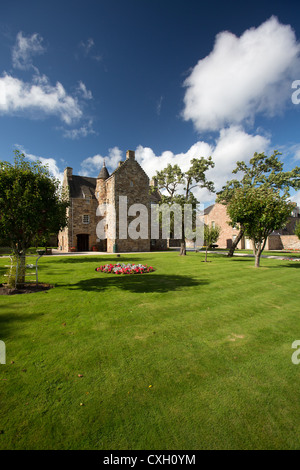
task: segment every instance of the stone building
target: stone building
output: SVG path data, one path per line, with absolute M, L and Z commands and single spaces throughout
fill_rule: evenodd
M 229 249 L 239 232 L 239 228 L 230 226 L 228 223 L 230 219 L 227 214 L 226 206 L 222 204 L 216 203 L 204 209 L 204 223 L 210 226 L 215 224 L 221 227 L 221 231 L 220 236 L 217 242 L 219 248 L 225 248 Z M 265 249 L 270 250 L 293 249 L 300 249 L 300 242 L 294 231 L 296 224 L 300 222 L 299 209 L 296 205 L 289 219 L 285 228 L 275 231 L 268 237 Z M 237 247 L 240 249 L 252 249 L 252 241 L 246 237 L 243 237 Z
M 67 167 L 64 172 L 63 187 L 68 189 L 70 204 L 68 211 L 68 226 L 59 233 L 58 240 L 59 249 L 64 252 L 75 251 L 89 251 L 93 249 L 97 251 L 118 252 L 149 251 L 153 249 L 167 249 L 167 240 L 150 240 L 150 224 L 151 204 L 160 202 L 160 193 L 155 188 L 155 181 L 149 182 L 149 178 L 135 158 L 135 152 L 129 150 L 126 154 L 126 160 L 120 162 L 116 170 L 110 175 L 104 164 L 97 178 L 86 177 L 73 174 L 72 168 Z M 120 196 L 127 196 L 127 208 L 135 204 L 142 204 L 148 209 L 148 239 L 141 238 L 133 239 L 120 237 L 119 210 Z M 97 211 L 99 205 L 112 205 L 116 212 L 116 233 L 114 237 L 109 236 L 108 227 L 111 222 L 108 215 L 105 221 L 104 231 L 108 233 L 106 239 L 99 239 L 96 230 L 97 225 L 102 219 L 104 214 Z M 126 210 L 127 226 L 135 217 L 129 217 Z M 150 185 L 154 186 L 150 192 Z

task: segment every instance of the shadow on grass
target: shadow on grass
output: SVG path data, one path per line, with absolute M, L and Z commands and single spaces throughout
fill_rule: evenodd
M 111 263 L 114 264 L 126 262 L 131 262 L 133 258 L 129 256 L 131 255 L 126 254 L 126 256 L 122 256 L 118 257 L 116 255 L 111 257 L 104 255 L 105 256 L 98 255 L 100 256 L 95 256 L 93 255 L 85 257 L 81 256 L 75 257 L 66 257 L 62 259 L 56 259 L 57 264 L 63 264 L 67 263 L 71 264 L 78 263 L 97 263 L 107 264 Z M 144 260 L 138 257 L 134 257 L 134 262 L 139 262 Z M 53 257 L 52 260 L 54 259 Z
M 153 275 L 149 274 L 120 276 L 111 274 L 103 275 L 100 274 L 99 278 L 95 278 L 81 281 L 75 284 L 67 284 L 63 287 L 67 287 L 72 290 L 93 291 L 99 292 L 116 287 L 123 290 L 136 293 L 156 292 L 161 293 L 183 289 L 187 287 L 194 287 L 208 284 L 208 280 L 201 280 L 193 278 L 189 276 L 175 275 Z
M 300 268 L 300 262 L 294 262 L 292 260 L 290 264 L 283 264 L 271 266 L 263 266 L 269 269 L 287 268 Z
M 20 304 L 10 304 L 1 308 L 5 309 L 5 314 L 4 312 L 0 314 L 0 339 L 4 340 L 7 338 L 12 338 L 12 334 L 15 340 L 18 335 L 18 329 L 23 335 L 23 326 L 25 321 L 32 320 L 36 320 L 44 314 L 40 313 L 26 314 L 23 315 L 19 313 L 20 309 Z

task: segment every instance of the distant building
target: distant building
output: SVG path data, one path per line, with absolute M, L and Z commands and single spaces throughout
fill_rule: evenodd
M 116 170 L 110 175 L 104 164 L 97 178 L 86 177 L 73 174 L 72 168 L 67 167 L 64 172 L 63 187 L 69 191 L 70 206 L 68 210 L 68 226 L 58 234 L 58 247 L 64 252 L 75 251 L 88 251 L 94 249 L 98 251 L 117 252 L 125 252 L 159 250 L 167 249 L 167 240 L 150 240 L 150 212 L 151 204 L 158 203 L 161 199 L 159 191 L 155 189 L 155 179 L 150 183 L 147 175 L 135 159 L 135 152 L 129 150 L 126 154 L 126 160 L 120 162 Z M 148 238 L 135 240 L 130 238 L 120 239 L 118 230 L 119 196 L 127 196 L 128 208 L 135 203 L 140 203 L 147 207 L 149 215 L 148 224 Z M 95 215 L 99 204 L 112 204 L 115 208 L 117 216 L 116 231 L 116 237 L 101 240 L 97 238 L 96 227 L 102 217 Z M 128 225 L 134 218 L 127 216 Z M 154 186 L 153 191 L 150 193 L 150 186 Z
M 227 213 L 226 206 L 222 204 L 216 203 L 204 209 L 204 223 L 210 226 L 217 225 L 221 227 L 221 231 L 220 236 L 217 242 L 219 248 L 225 248 L 229 249 L 232 245 L 239 232 L 238 228 L 229 225 L 230 219 Z M 300 241 L 295 234 L 295 225 L 300 222 L 299 207 L 295 206 L 285 228 L 275 231 L 268 237 L 266 245 L 266 250 L 296 249 L 300 249 Z M 246 237 L 243 237 L 237 247 L 241 249 L 252 249 L 252 241 Z

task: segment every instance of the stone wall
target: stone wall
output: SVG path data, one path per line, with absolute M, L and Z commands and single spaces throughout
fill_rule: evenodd
M 116 227 L 117 231 L 116 243 L 117 247 L 117 251 L 122 252 L 145 251 L 150 251 L 150 238 L 145 239 L 140 238 L 136 239 L 129 238 L 128 230 L 131 222 L 139 216 L 139 212 L 130 216 L 128 215 L 128 211 L 131 206 L 135 204 L 141 204 L 147 208 L 148 214 L 148 226 L 147 231 L 148 233 L 150 218 L 150 207 L 149 184 L 149 178 L 134 158 L 134 153 L 127 153 L 127 160 L 118 169 L 113 176 L 115 180 L 115 189 L 114 194 L 117 219 Z M 119 214 L 120 208 L 120 196 L 127 197 L 127 236 L 123 233 L 124 238 L 120 238 Z M 137 231 L 141 229 L 138 226 Z M 124 210 L 122 210 L 122 214 L 124 214 Z
M 238 235 L 239 231 L 238 229 L 234 228 L 227 223 L 231 220 L 230 219 L 227 214 L 226 205 L 216 203 L 213 207 L 209 213 L 204 215 L 204 220 L 205 224 L 211 226 L 213 222 L 217 225 L 221 227 L 221 231 L 220 236 L 217 242 L 218 248 L 230 248 L 232 245 L 233 239 Z M 238 248 L 244 248 L 244 242 L 243 240 L 238 243 Z
M 232 227 L 228 224 L 230 220 L 227 214 L 226 206 L 216 203 L 208 214 L 204 216 L 205 223 L 209 225 L 213 222 L 221 227 L 221 233 L 217 243 L 219 248 L 230 248 L 234 237 L 238 235 L 239 230 Z M 299 217 L 290 217 L 285 228 L 280 230 L 275 234 L 268 237 L 265 249 L 270 250 L 293 249 L 300 249 L 300 240 L 293 234 L 296 225 L 299 221 Z M 242 238 L 237 247 L 241 249 L 248 248 L 252 249 L 252 242 L 247 242 L 245 238 Z
M 106 200 L 107 204 L 113 205 L 115 208 L 115 180 L 113 176 L 106 181 Z M 107 252 L 113 252 L 114 245 L 116 242 L 115 237 L 111 238 L 112 237 L 108 237 L 107 240 Z M 107 229 L 109 228 L 108 227 L 112 228 L 115 223 L 113 213 L 107 213 L 106 218 L 107 225 Z
M 100 178 L 95 179 L 95 196 L 89 197 L 72 197 L 70 200 L 70 206 L 68 209 L 68 227 L 59 233 L 59 246 L 62 251 L 70 251 L 72 246 L 78 251 L 78 235 L 88 236 L 88 249 L 91 250 L 94 245 L 98 246 L 99 250 L 110 252 L 117 251 L 122 252 L 145 251 L 150 251 L 151 247 L 150 238 L 150 218 L 151 214 L 150 207 L 149 178 L 135 159 L 135 155 L 133 151 L 127 151 L 126 162 L 121 162 L 112 175 L 105 180 Z M 128 212 L 129 208 L 135 204 L 142 204 L 148 210 L 146 218 L 148 222 L 148 228 L 145 223 L 146 235 L 148 232 L 148 239 L 141 238 L 133 239 L 128 236 L 128 229 L 133 220 L 135 224 L 140 214 L 134 211 L 129 217 Z M 114 225 L 114 215 L 113 211 L 108 212 L 104 221 L 105 231 L 107 235 L 107 240 L 99 240 L 96 231 L 97 224 L 104 218 L 96 215 L 98 205 L 104 203 L 115 208 L 116 233 L 109 233 L 108 229 Z M 127 222 L 127 233 L 123 234 L 123 239 L 120 235 L 119 218 L 119 196 L 127 197 L 127 211 L 122 212 Z M 71 168 L 66 168 L 64 175 L 64 186 L 68 187 L 68 181 L 75 180 L 75 176 L 73 177 Z M 152 245 L 152 249 L 163 249 L 167 247 L 167 240 L 158 240 Z M 83 216 L 89 217 L 89 223 L 84 223 Z M 89 178 L 89 188 L 91 188 L 91 178 Z M 140 227 L 137 225 L 136 231 L 140 231 Z
M 89 235 L 88 250 L 92 250 L 92 246 L 97 245 L 96 226 L 100 217 L 95 216 L 98 204 L 96 199 L 72 198 L 70 201 L 70 206 L 68 209 L 68 226 L 58 234 L 59 248 L 64 252 L 69 252 L 73 246 L 78 251 L 78 235 Z M 84 223 L 83 216 L 89 216 L 89 223 Z
M 62 251 L 63 252 L 67 252 L 69 251 L 68 244 L 68 227 L 65 227 L 63 230 L 58 233 L 58 249 Z
M 91 250 L 93 246 L 97 244 L 96 228 L 99 218 L 95 216 L 98 205 L 97 199 L 89 199 L 79 198 L 77 199 L 72 199 L 73 217 L 72 215 L 73 227 L 73 232 L 72 234 L 73 242 L 70 243 L 77 248 L 77 236 L 81 234 L 85 234 L 89 235 L 89 245 L 88 249 Z M 89 223 L 84 223 L 84 216 L 88 216 L 89 220 Z
M 268 250 L 283 250 L 281 249 L 287 250 L 291 249 L 292 250 L 299 250 L 300 248 L 300 242 L 299 238 L 295 235 L 283 235 L 277 234 L 275 235 L 271 235 L 269 236 L 267 241 L 266 248 Z
M 281 235 L 281 239 L 284 250 L 285 249 L 299 250 L 300 248 L 300 242 L 299 238 L 295 235 Z
M 282 250 L 284 247 L 283 248 L 282 237 L 278 234 L 275 235 L 270 235 L 267 240 L 265 249 L 268 250 Z

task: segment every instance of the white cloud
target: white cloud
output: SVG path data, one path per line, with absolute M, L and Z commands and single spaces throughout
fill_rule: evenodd
M 300 191 L 298 191 L 289 199 L 293 202 L 296 202 L 297 206 L 300 207 Z
M 79 47 L 82 51 L 84 56 L 87 57 L 89 57 L 93 59 L 98 62 L 101 62 L 102 60 L 102 56 L 99 54 L 92 54 L 91 51 L 94 48 L 95 44 L 93 38 L 90 38 L 86 40 L 88 41 L 81 41 L 79 45 Z
M 212 153 L 212 157 L 215 163 L 215 168 L 209 171 L 207 175 L 214 181 L 217 192 L 228 180 L 233 178 L 232 171 L 235 167 L 237 161 L 242 161 L 249 162 L 255 152 L 268 152 L 270 146 L 270 142 L 269 138 L 259 135 L 254 135 L 246 133 L 240 126 L 234 126 L 221 130 Z
M 105 159 L 105 164 L 111 172 L 117 168 L 118 164 L 122 159 L 122 151 L 118 147 L 110 148 L 107 156 L 103 156 L 99 154 L 94 155 L 93 157 L 89 157 L 84 160 L 81 164 L 81 174 L 84 176 L 97 176 L 102 168 Z
M 269 138 L 260 134 L 254 135 L 248 134 L 240 126 L 232 126 L 232 127 L 221 130 L 218 137 L 213 144 L 202 141 L 198 141 L 185 152 L 175 154 L 171 151 L 167 150 L 158 155 L 151 148 L 140 145 L 136 148 L 135 153 L 136 159 L 150 178 L 156 175 L 156 171 L 161 171 L 169 164 L 173 165 L 178 164 L 184 172 L 188 169 L 193 158 L 207 157 L 211 156 L 215 164 L 214 168 L 207 171 L 206 175 L 207 179 L 214 182 L 216 191 L 219 191 L 225 183 L 233 178 L 239 179 L 240 174 L 231 174 L 238 161 L 245 161 L 247 164 L 255 152 L 262 153 L 269 155 L 274 151 L 270 148 L 271 143 Z M 103 165 L 104 158 L 110 173 L 116 169 L 119 162 L 123 159 L 123 152 L 117 147 L 113 147 L 105 157 L 99 154 L 93 156 L 82 161 L 80 174 L 84 176 L 97 176 Z M 199 202 L 206 204 L 205 205 L 213 203 L 216 195 L 205 189 L 196 189 L 193 191 Z M 296 202 L 300 207 L 300 191 L 293 193 L 291 200 Z
M 68 124 L 82 117 L 82 112 L 76 99 L 67 94 L 62 84 L 58 81 L 55 86 L 51 86 L 46 76 L 38 76 L 34 77 L 33 83 L 28 83 L 5 73 L 0 79 L 0 113 L 10 115 L 23 113 L 25 111 L 38 111 L 48 115 L 55 115 L 59 116 L 61 120 Z
M 190 162 L 193 158 L 207 157 L 211 156 L 215 164 L 214 168 L 208 171 L 206 175 L 208 180 L 212 180 L 215 184 L 216 191 L 220 190 L 227 180 L 232 179 L 232 171 L 236 166 L 236 161 L 242 161 L 249 162 L 255 152 L 264 152 L 268 153 L 270 145 L 270 139 L 261 135 L 253 135 L 247 134 L 241 127 L 234 126 L 226 129 L 222 129 L 214 144 L 210 144 L 203 141 L 198 141 L 185 152 L 175 154 L 171 151 L 167 150 L 158 155 L 150 148 L 140 145 L 136 148 L 135 155 L 136 159 L 150 178 L 156 175 L 156 171 L 161 171 L 169 164 L 173 165 L 177 164 L 184 171 L 188 170 Z M 84 176 L 97 176 L 103 164 L 104 158 L 107 166 L 111 172 L 116 169 L 120 160 L 122 160 L 122 151 L 117 147 L 110 149 L 106 158 L 99 154 L 88 158 L 81 163 L 81 174 Z M 195 190 L 195 194 L 199 201 L 203 203 L 211 202 L 215 199 L 215 195 L 204 189 Z M 237 179 L 238 175 L 233 176 Z
M 32 60 L 33 55 L 39 55 L 45 53 L 45 48 L 42 44 L 43 39 L 40 35 L 36 33 L 29 36 L 24 36 L 22 32 L 18 32 L 15 45 L 12 51 L 12 56 L 13 66 L 16 68 L 22 69 L 24 70 L 33 67 Z
M 51 158 L 47 158 L 34 155 L 27 152 L 26 151 L 23 146 L 19 145 L 15 145 L 15 146 L 20 152 L 24 154 L 27 159 L 33 162 L 35 162 L 40 161 L 43 165 L 47 165 L 49 170 L 50 174 L 60 181 L 61 184 L 63 180 L 63 171 L 60 170 L 55 159 Z
M 29 69 L 33 69 L 33 73 L 31 78 L 28 82 L 4 72 L 0 78 L 0 115 L 24 116 L 34 118 L 40 118 L 44 116 L 56 116 L 67 125 L 72 125 L 83 117 L 83 100 L 91 100 L 93 97 L 91 92 L 82 81 L 79 81 L 75 92 L 73 96 L 67 93 L 63 85 L 59 81 L 53 86 L 47 76 L 40 74 L 39 70 L 33 65 L 32 60 L 33 56 L 44 53 L 46 49 L 42 44 L 43 38 L 36 33 L 26 37 L 22 32 L 18 32 L 16 42 L 12 52 L 13 67 L 24 70 Z M 64 136 L 73 139 L 86 136 L 95 133 L 92 127 L 92 120 L 90 119 L 87 123 L 82 125 L 77 129 L 72 129 L 64 130 Z M 89 40 L 85 46 L 87 51 L 94 45 L 93 40 Z
M 91 91 L 87 90 L 86 85 L 81 81 L 80 80 L 77 90 L 78 92 L 84 99 L 89 100 L 93 98 L 92 93 Z
M 285 152 L 292 156 L 292 160 L 296 162 L 300 160 L 300 144 L 293 144 L 295 145 L 285 146 Z
M 161 113 L 161 111 L 162 103 L 164 98 L 165 97 L 161 96 L 160 97 L 156 104 L 156 112 L 159 117 Z
M 91 38 L 90 38 L 86 41 L 81 41 L 79 45 L 82 50 L 83 50 L 85 55 L 88 55 L 95 44 L 93 39 Z
M 87 136 L 92 134 L 96 134 L 96 133 L 92 126 L 93 126 L 93 121 L 89 119 L 89 122 L 79 128 L 75 129 L 65 129 L 63 135 L 65 137 L 74 140 L 78 139 L 82 137 L 87 137 Z
M 202 156 L 207 158 L 212 152 L 212 148 L 209 144 L 205 142 L 199 141 L 190 148 L 187 152 L 183 153 L 175 154 L 170 151 L 164 151 L 160 156 L 156 156 L 152 149 L 147 147 L 138 146 L 136 150 L 136 159 L 140 164 L 151 179 L 156 173 L 156 171 L 160 171 L 164 169 L 168 164 L 174 165 L 176 164 L 184 171 L 188 169 L 190 161 L 194 158 L 198 158 Z
M 212 52 L 206 57 L 200 60 L 184 83 L 186 90 L 184 101 L 183 119 L 192 121 L 196 129 L 200 131 L 210 130 L 214 131 L 229 125 L 245 122 L 252 122 L 256 113 L 264 113 L 269 116 L 273 116 L 283 110 L 284 106 L 291 101 L 291 84 L 300 69 L 299 56 L 300 49 L 291 26 L 280 24 L 275 16 L 271 18 L 258 27 L 248 29 L 239 38 L 227 31 L 218 34 Z
M 176 154 L 170 151 L 166 151 L 157 157 L 151 148 L 139 146 L 136 150 L 136 158 L 150 178 L 156 174 L 156 170 L 160 171 L 169 164 L 173 165 L 178 164 L 183 171 L 188 169 L 190 162 L 193 158 L 207 157 L 211 156 L 216 166 L 206 173 L 207 179 L 214 182 L 216 191 L 219 191 L 225 183 L 233 177 L 232 171 L 236 166 L 237 161 L 244 161 L 248 162 L 255 152 L 268 152 L 270 144 L 269 139 L 261 135 L 251 135 L 244 132 L 242 128 L 235 126 L 221 130 L 218 138 L 213 145 L 202 141 L 197 141 L 187 152 Z M 201 203 L 211 202 L 215 199 L 214 195 L 205 189 L 200 189 L 195 191 L 196 196 Z

